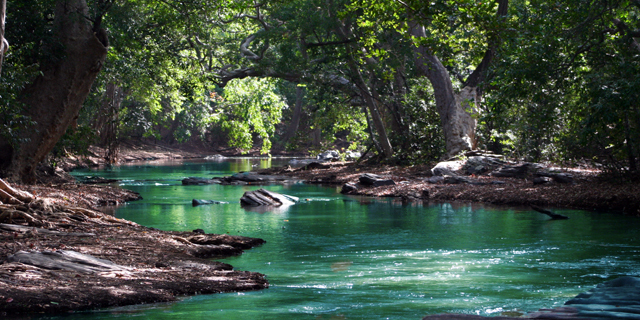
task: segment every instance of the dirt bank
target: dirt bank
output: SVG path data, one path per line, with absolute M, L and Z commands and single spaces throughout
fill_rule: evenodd
M 193 232 L 178 232 L 162 231 L 146 227 L 92 210 L 98 204 L 120 203 L 140 197 L 129 191 L 103 186 L 92 186 L 67 183 L 62 185 L 18 186 L 24 191 L 29 191 L 33 197 L 19 200 L 0 197 L 0 301 L 0 314 L 41 313 L 56 313 L 144 303 L 174 301 L 178 297 L 188 295 L 264 289 L 269 285 L 263 274 L 244 271 L 234 271 L 232 266 L 209 259 L 239 255 L 245 250 L 263 244 L 265 240 L 238 236 L 205 234 L 200 230 Z M 38 263 L 37 257 L 57 257 L 72 252 L 106 260 L 116 268 L 96 269 L 93 263 L 81 262 L 72 267 L 65 261 Z M 24 256 L 34 261 L 17 259 Z M 87 265 L 93 270 L 83 270 Z
M 566 168 L 561 170 L 572 174 L 574 183 L 549 183 L 538 185 L 534 184 L 531 179 L 507 178 L 499 178 L 488 175 L 470 177 L 476 184 L 463 183 L 455 184 L 441 182 L 433 183 L 428 182 L 428 178 L 432 176 L 431 171 L 432 165 L 404 167 L 394 166 L 378 166 L 362 165 L 346 162 L 326 163 L 309 169 L 303 168 L 294 169 L 290 167 L 269 169 L 261 172 L 268 174 L 277 174 L 294 176 L 303 180 L 307 183 L 335 185 L 341 186 L 347 183 L 355 184 L 358 188 L 350 194 L 378 197 L 397 197 L 399 201 L 455 201 L 478 202 L 503 205 L 526 206 L 533 205 L 552 208 L 571 208 L 609 212 L 618 212 L 640 216 L 640 184 L 618 182 L 602 178 L 599 171 L 590 169 Z M 364 173 L 373 173 L 394 181 L 395 185 L 373 187 L 359 184 L 359 177 Z

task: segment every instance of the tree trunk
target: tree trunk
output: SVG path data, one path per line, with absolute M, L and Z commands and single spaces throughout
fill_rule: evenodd
M 481 98 L 482 91 L 480 87 L 485 80 L 487 72 L 499 43 L 499 39 L 489 39 L 489 47 L 480 63 L 464 83 L 464 87 L 458 93 L 454 92 L 452 83 L 448 72 L 439 59 L 427 48 L 422 45 L 412 47 L 416 55 L 416 68 L 430 80 L 434 90 L 437 110 L 440 116 L 446 143 L 447 157 L 451 157 L 464 150 L 473 150 L 477 145 L 475 133 L 477 122 L 475 118 Z M 425 28 L 415 21 L 411 21 L 409 25 L 409 33 L 413 36 L 420 38 L 426 38 Z M 503 17 L 507 16 L 509 0 L 499 0 L 496 16 Z
M 12 151 L 12 157 L 6 173 L 11 180 L 29 183 L 35 182 L 35 168 L 53 148 L 71 123 L 76 119 L 84 101 L 87 96 L 98 73 L 101 69 L 107 54 L 106 41 L 103 30 L 98 30 L 104 39 L 100 42 L 87 18 L 89 14 L 85 0 L 57 0 L 55 10 L 54 25 L 55 35 L 64 48 L 64 56 L 57 62 L 41 72 L 34 82 L 23 90 L 21 100 L 26 106 L 24 114 L 30 118 L 36 125 L 28 130 L 24 130 L 21 139 L 22 143 Z
M 414 46 L 416 67 L 421 73 L 427 77 L 433 86 L 436 103 L 436 109 L 440 116 L 441 122 L 443 129 L 447 153 L 446 156 L 450 157 L 464 150 L 471 150 L 475 143 L 475 135 L 476 121 L 472 116 L 473 109 L 470 102 L 476 103 L 476 87 L 464 87 L 459 94 L 455 94 L 449 73 L 439 59 L 423 46 Z M 411 23 L 410 30 L 411 35 L 418 37 L 426 37 L 425 28 L 415 23 Z
M 4 37 L 5 31 L 6 9 L 6 0 L 0 0 L 0 75 L 1 73 L 3 60 L 5 52 L 8 50 L 8 43 Z
M 289 140 L 293 137 L 298 129 L 299 125 L 302 115 L 303 103 L 303 99 L 305 90 L 304 87 L 298 86 L 296 88 L 296 100 L 294 109 L 291 121 L 284 134 L 282 137 L 280 144 L 283 148 Z

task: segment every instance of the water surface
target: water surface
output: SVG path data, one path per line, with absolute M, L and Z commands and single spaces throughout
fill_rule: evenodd
M 259 188 L 255 186 L 182 186 L 180 180 L 189 176 L 214 177 L 281 163 L 245 159 L 222 162 L 179 162 L 164 166 L 136 165 L 98 171 L 75 171 L 76 176 L 91 175 L 122 179 L 121 186 L 141 193 L 144 199 L 119 208 L 115 215 L 144 225 L 166 230 L 192 230 L 200 227 L 209 233 L 225 233 L 264 238 L 268 244 L 247 251 L 241 256 L 224 259 L 238 269 L 265 273 L 272 287 L 262 291 L 188 297 L 176 303 L 121 308 L 64 317 L 91 319 L 135 317 L 154 319 L 368 319 L 419 319 L 428 314 L 455 312 L 485 315 L 498 315 L 508 312 L 525 312 L 562 305 L 565 301 L 599 283 L 624 275 L 640 275 L 640 218 L 573 210 L 555 210 L 559 213 L 570 216 L 570 220 L 550 221 L 547 216 L 526 209 L 450 203 L 405 205 L 388 199 L 372 199 L 342 196 L 337 189 L 312 185 L 266 186 L 270 190 L 302 198 L 299 204 L 274 211 L 244 210 L 238 201 L 243 192 Z M 225 201 L 229 204 L 191 207 L 192 198 Z

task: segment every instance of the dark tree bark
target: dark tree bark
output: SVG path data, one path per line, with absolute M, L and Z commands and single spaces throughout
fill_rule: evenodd
M 3 60 L 5 52 L 8 50 L 8 43 L 4 37 L 5 31 L 6 9 L 6 0 L 0 0 L 0 72 L 1 74 Z
M 22 143 L 16 147 L 11 147 L 11 158 L 5 173 L 12 180 L 32 184 L 35 180 L 35 168 L 54 147 L 71 123 L 75 121 L 95 79 L 105 60 L 107 52 L 106 32 L 88 21 L 89 11 L 85 0 L 58 0 L 55 7 L 54 28 L 57 39 L 64 48 L 64 56 L 54 63 L 41 71 L 41 75 L 36 78 L 32 84 L 25 88 L 21 95 L 21 100 L 25 105 L 24 114 L 30 118 L 36 125 L 28 130 L 23 130 L 21 138 Z

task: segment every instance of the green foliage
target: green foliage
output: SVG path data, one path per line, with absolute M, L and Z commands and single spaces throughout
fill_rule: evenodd
M 404 122 L 407 127 L 403 134 L 397 134 L 393 136 L 394 142 L 398 149 L 396 157 L 400 160 L 411 164 L 422 163 L 438 160 L 445 152 L 445 143 L 441 128 L 439 115 L 437 114 L 433 96 L 433 91 L 425 79 L 413 79 L 409 81 L 410 91 L 406 94 L 402 103 L 405 114 Z
M 494 69 L 495 75 L 481 122 L 485 145 L 491 147 L 491 132 L 512 132 L 516 135 L 513 151 L 516 155 L 534 160 L 544 159 L 561 160 L 584 158 L 604 163 L 616 171 L 637 170 L 639 135 L 638 76 L 640 72 L 640 51 L 631 48 L 632 39 L 615 27 L 614 22 L 617 18 L 634 31 L 640 29 L 638 19 L 640 8 L 628 1 L 616 2 L 603 0 L 587 2 L 562 1 L 550 2 L 545 1 L 513 2 L 515 25 L 520 26 L 517 33 L 512 33 L 503 46 Z M 499 149 L 505 145 L 494 144 L 494 149 Z
M 213 118 L 214 122 L 220 125 L 227 131 L 229 138 L 229 145 L 242 149 L 245 153 L 254 147 L 254 135 L 261 140 L 260 153 L 265 154 L 269 153 L 272 145 L 271 140 L 275 132 L 275 127 L 280 121 L 282 110 L 285 106 L 283 99 L 275 92 L 276 88 L 275 81 L 268 79 L 258 79 L 249 78 L 240 80 L 233 80 L 226 86 L 221 101 L 217 102 L 215 109 L 216 114 Z
M 78 126 L 75 128 L 71 128 L 67 130 L 61 139 L 56 145 L 52 152 L 52 155 L 57 158 L 67 156 L 68 154 L 85 155 L 90 155 L 89 147 L 97 141 L 97 137 L 91 127 L 87 126 Z

